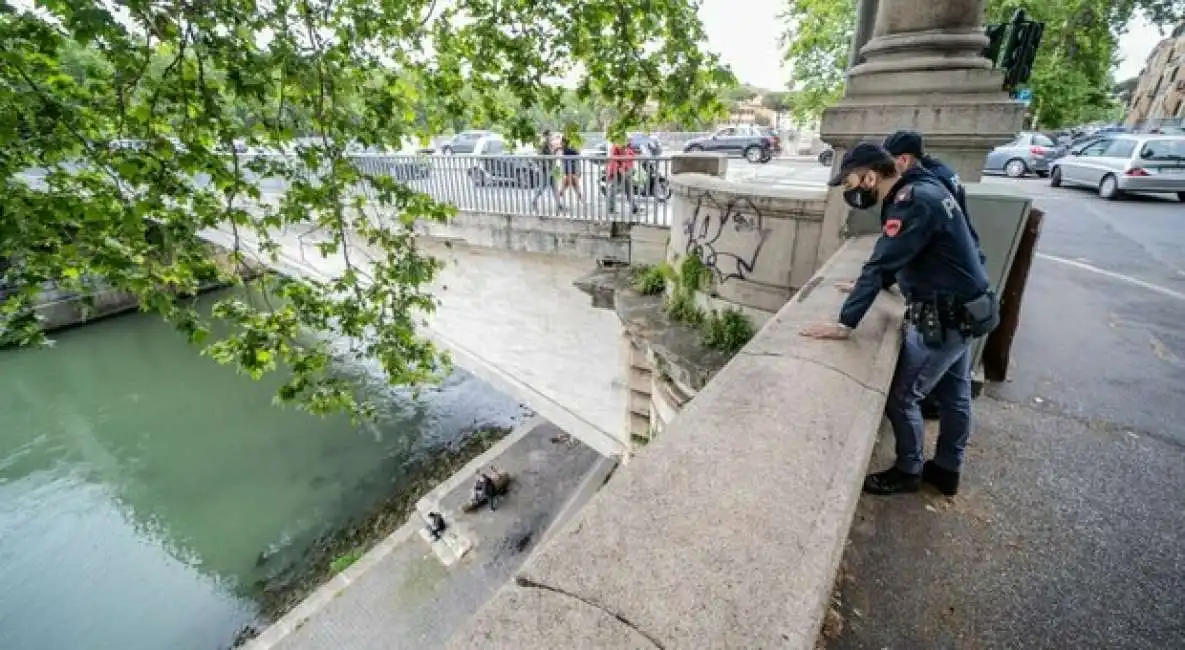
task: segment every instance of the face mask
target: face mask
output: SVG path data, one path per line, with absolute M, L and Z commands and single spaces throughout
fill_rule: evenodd
M 869 179 L 866 174 L 861 180 L 859 185 L 854 188 L 844 190 L 843 195 L 844 202 L 854 209 L 865 209 L 870 208 L 878 203 L 878 196 L 876 190 L 864 187 L 864 182 Z M 875 188 L 875 181 L 873 184 Z
M 854 188 L 843 191 L 843 200 L 851 207 L 855 209 L 865 209 L 873 207 L 878 201 L 877 194 L 875 190 L 863 188 Z

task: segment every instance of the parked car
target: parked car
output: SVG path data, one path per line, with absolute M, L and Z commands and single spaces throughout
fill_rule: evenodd
M 1050 177 L 1051 186 L 1082 186 L 1096 188 L 1100 197 L 1111 201 L 1129 192 L 1174 193 L 1180 201 L 1185 201 L 1185 136 L 1173 135 L 1122 134 L 1113 133 L 1086 144 L 1080 149 L 1054 162 Z
M 455 135 L 449 140 L 442 144 L 440 148 L 441 153 L 446 155 L 459 154 L 470 154 L 474 153 L 474 148 L 481 138 L 492 135 L 498 135 L 490 131 L 482 130 L 466 130 Z
M 730 155 L 739 155 L 753 163 L 766 163 L 776 154 L 780 153 L 780 139 L 770 136 L 766 128 L 742 125 L 721 128 L 711 135 L 690 140 L 684 145 L 684 152 L 703 151 L 721 152 Z
M 478 139 L 470 153 L 480 157 L 467 171 L 469 177 L 475 185 L 482 186 L 501 183 L 506 183 L 529 188 L 538 187 L 544 180 L 544 168 L 538 163 L 546 159 L 532 160 L 530 155 L 515 155 L 513 147 L 497 134 L 491 134 Z
M 1055 157 L 1057 152 L 1055 143 L 1047 137 L 1039 133 L 1031 132 L 1020 132 L 1013 141 L 997 147 L 987 155 L 983 169 L 985 173 L 1003 173 L 1012 178 L 1019 178 L 1031 173 L 1043 178 L 1048 175 L 1050 161 Z

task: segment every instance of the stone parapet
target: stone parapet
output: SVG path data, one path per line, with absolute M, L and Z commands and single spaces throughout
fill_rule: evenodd
M 801 338 L 797 331 L 806 322 L 834 318 L 843 298 L 831 283 L 854 278 L 873 247 L 873 237 L 850 240 L 677 415 L 663 434 L 646 447 L 532 558 L 513 583 L 504 587 L 449 644 L 453 648 L 514 648 L 522 650 L 565 648 L 814 648 L 878 428 L 900 345 L 901 303 L 891 294 L 883 292 L 850 341 L 824 342 Z
M 416 221 L 416 233 L 430 238 L 461 243 L 475 247 L 531 253 L 540 253 L 602 261 L 629 263 L 631 243 L 628 224 L 606 221 L 460 211 L 448 222 Z
M 700 152 L 691 152 L 672 155 L 670 169 L 672 175 L 688 173 L 696 173 L 714 176 L 722 178 L 727 175 L 728 159 L 726 155 L 718 153 Z
M 667 259 L 672 264 L 689 254 L 698 256 L 711 273 L 710 307 L 734 307 L 743 311 L 754 310 L 772 314 L 778 311 L 795 292 L 809 280 L 821 261 L 817 254 L 822 231 L 826 191 L 806 188 L 732 182 L 702 174 L 687 173 L 672 177 L 671 231 Z

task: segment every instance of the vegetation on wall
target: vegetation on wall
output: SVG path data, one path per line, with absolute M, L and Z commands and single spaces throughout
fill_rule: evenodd
M 0 208 L 0 325 L 25 346 L 45 343 L 33 310 L 47 281 L 78 290 L 86 277 L 134 295 L 143 309 L 165 317 L 215 359 L 255 377 L 282 369 L 288 377 L 277 397 L 317 413 L 344 410 L 360 416 L 370 414 L 347 380 L 332 371 L 335 354 L 376 362 L 392 384 L 413 385 L 439 377 L 445 360 L 418 327 L 437 303 L 426 289 L 440 265 L 416 247 L 411 225 L 418 219 L 445 219 L 454 209 L 387 176 L 371 176 L 352 164 L 349 154 L 356 146 L 392 149 L 464 124 L 496 125 L 517 141 L 532 138 L 539 128 L 531 111 L 560 112 L 569 97 L 611 110 L 611 136 L 650 119 L 657 123 L 698 123 L 724 112 L 721 95 L 735 80 L 702 45 L 706 37 L 694 4 L 679 0 L 554 0 L 548 2 L 308 0 L 249 2 L 148 3 L 137 0 L 43 0 L 0 7 L 0 170 L 5 189 Z M 274 255 L 280 231 L 320 231 L 320 250 L 341 257 L 345 272 L 336 280 L 265 278 L 266 293 L 280 298 L 275 308 L 231 297 L 218 302 L 211 321 L 183 297 L 212 279 L 243 283 L 244 275 L 218 268 L 203 244 L 202 232 L 217 228 L 233 238 L 235 260 L 243 262 L 248 245 Z M 283 178 L 289 190 L 265 203 L 260 178 Z M 347 238 L 367 243 L 368 260 L 346 250 Z M 240 153 L 258 147 L 291 155 L 262 157 Z M 369 203 L 356 191 L 363 182 L 374 188 Z M 573 81 L 571 93 L 544 80 Z M 162 228 L 166 237 L 147 237 L 151 227 Z
M 1106 0 L 987 0 L 985 23 L 1007 22 L 1017 9 L 1024 9 L 1030 19 L 1047 23 L 1029 84 L 1033 94 L 1032 111 L 1041 126 L 1053 128 L 1113 117 L 1119 104 L 1113 91 L 1113 76 L 1119 41 L 1133 17 L 1143 14 L 1155 24 L 1172 25 L 1185 16 L 1185 0 L 1132 0 L 1121 2 Z M 788 104 L 797 121 L 812 121 L 843 95 L 844 76 L 855 25 L 856 0 L 786 0 L 782 17 L 786 25 L 783 37 L 784 55 L 792 71 Z
M 696 301 L 696 293 L 707 288 L 712 278 L 711 272 L 697 256 L 689 255 L 683 257 L 675 267 L 665 263 L 655 267 L 647 267 L 633 275 L 633 288 L 644 295 L 655 295 L 670 286 L 664 307 L 667 314 L 671 319 L 697 328 L 701 335 L 701 342 L 707 347 L 733 354 L 740 350 L 753 336 L 756 330 L 748 316 L 735 309 L 713 310 L 706 312 L 699 307 Z

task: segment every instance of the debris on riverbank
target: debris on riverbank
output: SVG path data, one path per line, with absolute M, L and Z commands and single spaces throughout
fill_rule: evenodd
M 413 513 L 419 498 L 447 479 L 510 433 L 514 429 L 490 427 L 477 430 L 458 444 L 442 451 L 419 467 L 414 476 L 403 477 L 389 496 L 370 512 L 347 521 L 335 530 L 318 536 L 299 557 L 288 562 L 251 586 L 251 596 L 259 603 L 262 620 L 253 627 L 263 629 L 301 601 L 314 590 L 335 575 L 343 557 L 358 556 L 405 524 Z M 238 643 L 245 643 L 246 639 L 237 639 Z

